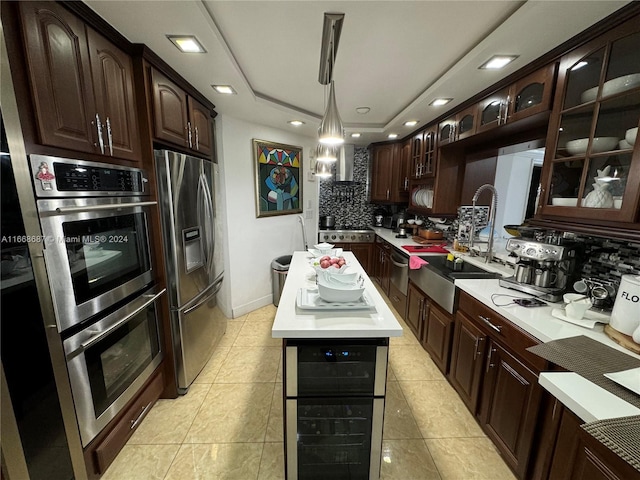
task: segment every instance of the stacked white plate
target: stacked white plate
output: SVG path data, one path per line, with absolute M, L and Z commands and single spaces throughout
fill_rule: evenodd
M 434 190 L 430 189 L 423 188 L 415 190 L 412 196 L 412 200 L 414 205 L 423 207 L 427 208 L 431 208 L 433 205 L 433 191 Z

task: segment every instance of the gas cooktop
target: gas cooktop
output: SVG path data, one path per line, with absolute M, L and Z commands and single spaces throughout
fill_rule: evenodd
M 330 228 L 326 227 L 320 227 L 321 232 L 322 231 L 372 231 L 371 227 L 367 225 L 360 226 L 356 225 L 339 225 Z

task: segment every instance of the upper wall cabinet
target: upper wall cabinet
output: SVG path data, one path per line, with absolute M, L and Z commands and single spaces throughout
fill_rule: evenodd
M 455 115 L 445 120 L 439 124 L 439 134 L 438 141 L 440 146 L 468 137 L 476 133 L 476 112 L 477 108 L 475 105 L 459 112 Z
M 203 105 L 190 96 L 172 81 L 156 69 L 152 69 L 153 103 L 154 133 L 155 138 L 172 143 L 206 156 L 211 156 L 213 151 L 213 137 L 211 117 L 211 112 Z
M 55 2 L 19 2 L 28 69 L 40 142 L 45 145 L 136 161 L 141 158 L 138 123 L 134 93 L 132 66 L 131 58 L 100 35 L 88 27 L 77 17 Z
M 541 215 L 569 217 L 577 221 L 617 222 L 632 223 L 638 220 L 640 185 L 640 143 L 636 140 L 640 115 L 640 17 L 635 18 L 596 40 L 585 45 L 562 59 L 554 112 L 548 133 L 542 185 L 544 190 L 538 211 Z
M 478 133 L 540 113 L 551 109 L 551 102 L 555 77 L 556 64 L 553 63 L 517 81 L 513 84 L 489 96 L 478 103 L 477 112 L 478 119 L 477 128 Z
M 432 178 L 436 175 L 437 150 L 436 146 L 437 128 L 435 125 L 414 135 L 411 140 L 411 148 L 410 175 L 412 180 L 418 180 Z

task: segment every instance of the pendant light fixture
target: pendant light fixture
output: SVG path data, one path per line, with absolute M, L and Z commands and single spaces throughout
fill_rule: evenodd
M 332 76 L 335 62 L 335 57 L 337 49 L 344 17 L 344 13 L 325 13 L 324 18 L 319 75 L 319 82 L 324 85 L 329 85 L 329 96 L 324 115 L 318 131 L 319 135 L 319 140 L 320 144 L 337 145 L 344 143 L 344 128 L 338 111 L 335 94 L 335 88 Z
M 320 161 L 316 161 L 315 170 L 315 176 L 321 178 L 328 178 L 332 176 L 331 165 L 331 164 L 326 162 Z
M 318 144 L 316 148 L 316 160 L 320 162 L 327 162 L 329 163 L 337 161 L 337 148 L 326 144 Z

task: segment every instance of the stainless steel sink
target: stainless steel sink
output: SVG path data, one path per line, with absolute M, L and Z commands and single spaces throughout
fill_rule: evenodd
M 409 277 L 420 289 L 439 305 L 450 313 L 454 313 L 457 301 L 456 290 L 454 283 L 455 279 L 486 279 L 499 278 L 500 274 L 486 271 L 478 267 L 467 262 L 463 263 L 461 270 L 453 271 L 448 265 L 445 255 L 439 256 L 426 256 L 420 257 L 429 263 L 418 270 L 410 270 Z

